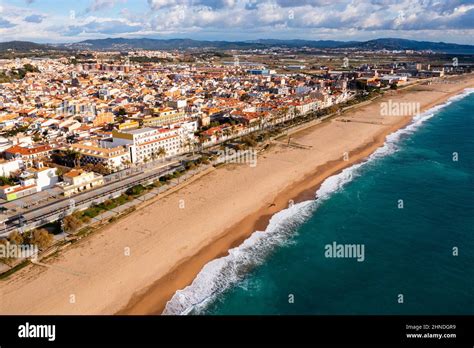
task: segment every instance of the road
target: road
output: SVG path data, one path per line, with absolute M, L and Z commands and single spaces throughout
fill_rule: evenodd
M 147 184 L 157 180 L 164 175 L 170 174 L 182 167 L 181 161 L 175 161 L 167 165 L 153 168 L 152 165 L 144 165 L 139 169 L 135 168 L 116 173 L 105 178 L 105 185 L 73 196 L 73 197 L 58 199 L 53 202 L 35 208 L 31 208 L 25 212 L 8 218 L 4 222 L 3 230 L 0 227 L 0 237 L 5 237 L 14 230 L 27 230 L 38 227 L 47 223 L 55 221 L 70 214 L 75 210 L 87 208 L 94 204 L 98 204 L 108 199 L 119 196 L 131 187 L 141 184 Z

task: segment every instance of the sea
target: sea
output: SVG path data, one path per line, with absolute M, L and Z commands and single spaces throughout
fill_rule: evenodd
M 265 231 L 256 231 L 241 245 L 229 251 L 229 255 L 212 261 L 203 268 L 190 286 L 178 291 L 167 304 L 164 314 L 200 315 L 286 315 L 447 314 L 474 314 L 474 88 L 468 90 L 415 117 L 411 124 L 388 136 L 385 144 L 365 160 L 325 180 L 315 193 L 314 200 L 294 204 L 274 215 Z

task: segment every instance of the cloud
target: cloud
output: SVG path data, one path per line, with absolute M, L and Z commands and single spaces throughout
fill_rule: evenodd
M 8 20 L 1 17 L 0 18 L 0 29 L 7 28 L 11 28 L 16 26 L 17 25 L 13 23 Z
M 86 9 L 86 12 L 94 12 L 112 8 L 116 6 L 119 2 L 124 3 L 127 1 L 125 0 L 93 0 L 93 1 L 90 6 Z
M 4 22 L 0 21 L 0 28 L 10 28 L 23 21 L 38 24 L 33 27 L 46 36 L 48 32 L 57 37 L 63 37 L 69 41 L 74 34 L 93 38 L 105 35 L 116 36 L 139 37 L 143 36 L 154 37 L 167 35 L 171 37 L 212 37 L 217 39 L 278 38 L 291 38 L 351 40 L 357 37 L 394 36 L 417 39 L 432 38 L 455 38 L 456 42 L 474 42 L 474 0 L 322 0 L 148 0 L 143 2 L 122 0 L 87 0 L 88 8 L 73 22 L 65 15 L 64 6 L 59 6 L 44 13 L 48 18 L 48 22 L 34 14 L 31 8 L 24 7 L 2 12 Z M 22 37 L 21 29 L 3 29 L 2 33 Z M 25 1 L 30 4 L 34 0 Z
M 71 36 L 78 35 L 82 33 L 107 34 L 120 34 L 138 32 L 144 28 L 140 25 L 129 24 L 123 21 L 119 20 L 109 20 L 101 21 L 97 20 L 93 20 L 85 24 L 68 26 L 65 31 L 65 36 Z
M 34 23 L 41 23 L 45 17 L 46 16 L 35 14 L 28 16 L 23 19 L 27 22 Z
M 186 0 L 148 0 L 148 4 L 152 10 L 158 10 L 162 9 L 176 6 L 191 7 L 208 7 L 212 9 L 226 9 L 235 7 L 238 4 L 239 0 Z

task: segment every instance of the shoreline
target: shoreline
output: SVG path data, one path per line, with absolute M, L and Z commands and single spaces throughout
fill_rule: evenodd
M 385 144 L 387 136 L 412 124 L 413 116 L 405 116 L 398 122 L 376 136 L 372 141 L 349 152 L 349 161 L 334 160 L 317 167 L 318 175 L 309 174 L 302 180 L 289 186 L 276 195 L 274 211 L 269 214 L 266 207 L 262 207 L 254 213 L 247 216 L 224 232 L 208 245 L 204 247 L 194 256 L 182 261 L 172 268 L 168 274 L 133 296 L 127 305 L 116 313 L 122 315 L 157 314 L 162 314 L 167 303 L 177 291 L 190 285 L 205 265 L 213 260 L 226 256 L 229 250 L 240 245 L 256 231 L 265 231 L 272 216 L 282 210 L 288 207 L 288 201 L 292 199 L 296 203 L 308 200 L 314 200 L 316 191 L 326 179 L 339 173 L 343 170 L 361 162 Z M 449 98 L 461 94 L 465 89 L 447 94 L 446 96 L 423 107 L 422 113 L 438 105 L 445 103 Z M 295 133 L 308 132 L 317 127 L 324 126 L 324 122 L 299 131 Z
M 247 166 L 227 165 L 217 168 L 209 174 L 157 201 L 149 204 L 111 225 L 105 227 L 48 262 L 49 267 L 29 266 L 7 279 L 0 282 L 0 296 L 5 300 L 0 303 L 0 312 L 6 314 L 160 314 L 168 301 L 176 291 L 189 285 L 208 262 L 228 254 L 228 250 L 239 245 L 257 230 L 264 231 L 271 217 L 288 206 L 288 201 L 292 199 L 297 202 L 315 198 L 315 191 L 325 179 L 363 160 L 385 143 L 386 136 L 410 124 L 413 117 L 380 116 L 380 102 L 390 99 L 400 102 L 419 101 L 424 111 L 444 102 L 451 97 L 474 85 L 474 75 L 470 74 L 447 79 L 432 85 L 419 85 L 400 91 L 392 91 L 368 104 L 292 134 L 290 139 L 304 145 L 310 149 L 297 149 L 276 143 L 262 154 L 256 169 Z M 70 294 L 74 294 L 78 299 L 75 304 L 68 303 Z M 178 209 L 179 200 L 186 201 L 186 209 Z M 342 161 L 343 152 L 350 152 L 349 161 Z M 124 257 L 124 247 L 131 250 L 132 257 Z M 351 119 L 351 122 L 341 122 L 340 118 Z
M 208 262 L 227 255 L 229 250 L 240 245 L 256 231 L 265 231 L 272 216 L 287 207 L 290 199 L 297 203 L 308 200 L 314 200 L 316 191 L 326 179 L 339 173 L 346 168 L 361 162 L 385 143 L 386 136 L 410 124 L 412 118 L 401 119 L 397 125 L 392 127 L 371 142 L 349 152 L 350 161 L 335 160 L 317 167 L 318 172 L 323 171 L 315 175 L 309 175 L 303 180 L 293 184 L 276 195 L 274 210 L 270 215 L 265 206 L 252 214 L 247 216 L 239 222 L 222 233 L 215 241 L 201 249 L 196 255 L 179 263 L 164 277 L 159 279 L 148 288 L 135 295 L 126 306 L 114 314 L 123 315 L 162 314 L 166 304 L 177 291 L 191 284 L 197 275 Z

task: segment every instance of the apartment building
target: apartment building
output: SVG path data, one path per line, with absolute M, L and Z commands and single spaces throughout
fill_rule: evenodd
M 124 168 L 127 164 L 131 163 L 130 153 L 122 146 L 111 147 L 109 148 L 99 146 L 90 142 L 86 142 L 84 143 L 78 143 L 70 145 L 70 149 L 78 152 L 82 155 L 80 159 L 81 165 L 90 164 L 97 165 L 95 164 L 100 164 L 113 171 L 116 171 Z
M 161 129 L 155 128 L 144 128 L 132 130 L 125 130 L 121 131 L 115 130 L 112 132 L 113 138 L 109 146 L 115 147 L 118 146 L 124 146 L 128 149 L 132 163 L 140 163 L 154 158 L 155 157 L 165 157 L 177 155 L 183 151 L 184 141 L 184 129 L 180 127 L 171 129 L 165 128 Z M 162 149 L 166 152 L 163 154 L 160 149 Z
M 4 152 L 5 157 L 7 160 L 12 159 L 16 159 L 21 158 L 26 166 L 32 165 L 33 161 L 45 157 L 49 157 L 52 150 L 51 146 L 47 145 L 36 145 L 26 146 L 16 145 L 11 147 Z
M 19 171 L 22 167 L 23 169 L 23 161 L 20 159 L 15 159 L 7 161 L 8 160 L 0 159 L 0 176 L 6 177 L 10 177 L 12 173 Z
M 143 125 L 147 127 L 156 127 L 175 123 L 184 121 L 187 118 L 184 112 L 179 110 L 167 107 L 162 109 L 153 109 L 153 116 L 144 118 L 143 121 Z

